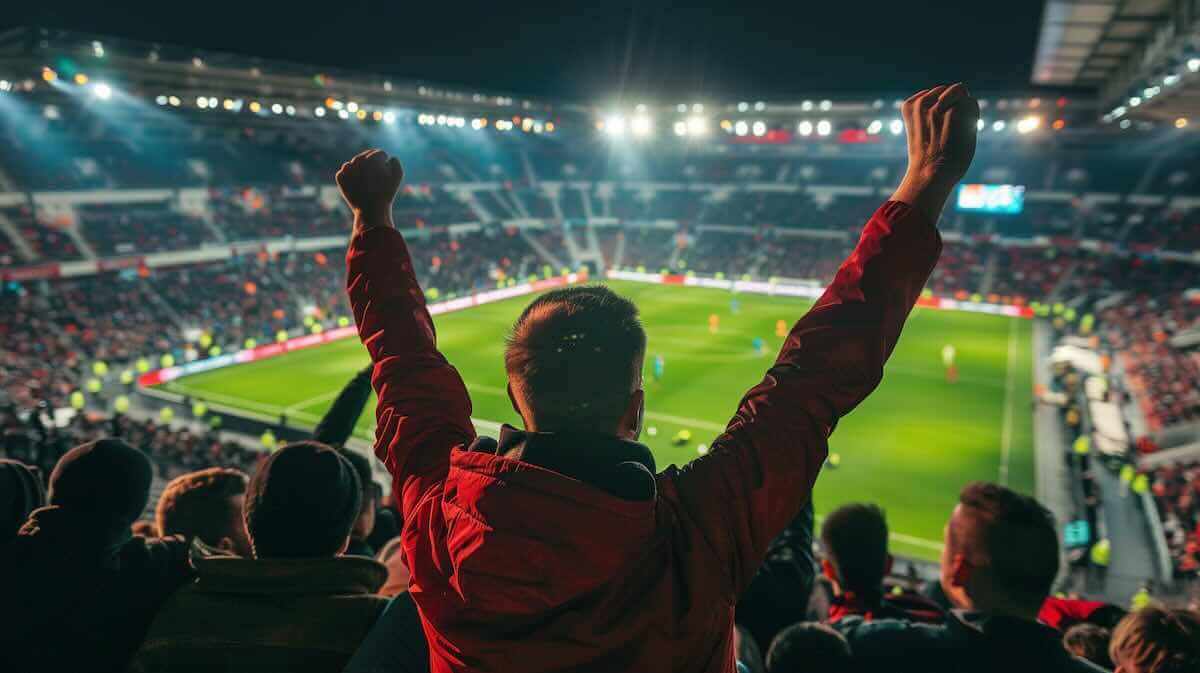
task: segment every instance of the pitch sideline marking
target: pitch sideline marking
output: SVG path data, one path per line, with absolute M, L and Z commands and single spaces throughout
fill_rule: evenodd
M 1001 463 L 999 469 L 999 478 L 1001 485 L 1007 486 L 1009 475 L 1009 465 L 1011 449 L 1013 416 L 1012 400 L 1015 383 L 1015 360 L 1017 348 L 1016 329 L 1017 323 L 1016 319 L 1010 318 L 1010 323 L 1006 371 L 1004 411 L 1002 423 L 1001 446 Z

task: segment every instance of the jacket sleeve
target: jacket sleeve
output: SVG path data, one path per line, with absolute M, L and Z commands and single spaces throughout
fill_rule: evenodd
M 350 438 L 366 404 L 371 394 L 371 378 L 375 365 L 369 365 L 355 375 L 341 390 L 331 406 L 314 430 L 313 439 L 331 446 L 340 447 Z
M 470 418 L 471 402 L 459 374 L 436 348 L 436 333 L 402 235 L 392 228 L 378 227 L 354 234 L 347 255 L 347 289 L 359 334 L 374 364 L 372 383 L 378 398 L 375 453 L 390 471 L 405 521 L 422 496 L 446 477 L 451 448 L 471 442 L 475 434 Z
M 756 573 L 772 540 L 788 525 L 809 499 L 817 474 L 828 453 L 828 438 L 840 418 L 855 408 L 882 380 L 884 364 L 895 347 L 902 328 L 941 252 L 941 238 L 929 219 L 901 202 L 886 202 L 869 220 L 854 251 L 842 264 L 833 281 L 809 312 L 794 325 L 776 360 L 762 381 L 745 395 L 724 433 L 713 442 L 709 454 L 678 470 L 672 467 L 659 477 L 663 493 L 675 496 L 683 525 L 694 531 L 720 562 L 726 564 L 734 593 L 741 593 Z

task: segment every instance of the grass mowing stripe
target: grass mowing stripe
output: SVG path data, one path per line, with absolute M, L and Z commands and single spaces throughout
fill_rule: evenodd
M 1014 379 L 1016 368 L 1015 364 L 1017 345 L 1016 319 L 1010 319 L 1008 334 L 1008 349 L 1006 367 L 1004 406 L 1001 435 L 1001 453 L 999 473 L 1000 484 L 1007 486 L 1009 478 L 1009 466 L 1012 438 L 1013 408 L 1013 392 L 1015 384 Z

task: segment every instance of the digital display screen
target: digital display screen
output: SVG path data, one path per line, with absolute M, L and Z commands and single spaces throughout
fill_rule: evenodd
M 965 184 L 960 186 L 958 193 L 957 208 L 961 211 L 1003 214 L 1018 214 L 1023 211 L 1025 187 L 1018 185 L 1003 185 Z

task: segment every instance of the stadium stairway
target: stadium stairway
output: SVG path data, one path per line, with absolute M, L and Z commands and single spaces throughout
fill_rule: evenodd
M 38 256 L 36 252 L 8 217 L 0 212 L 0 232 L 11 241 L 19 256 L 26 262 L 32 262 L 37 260 Z

